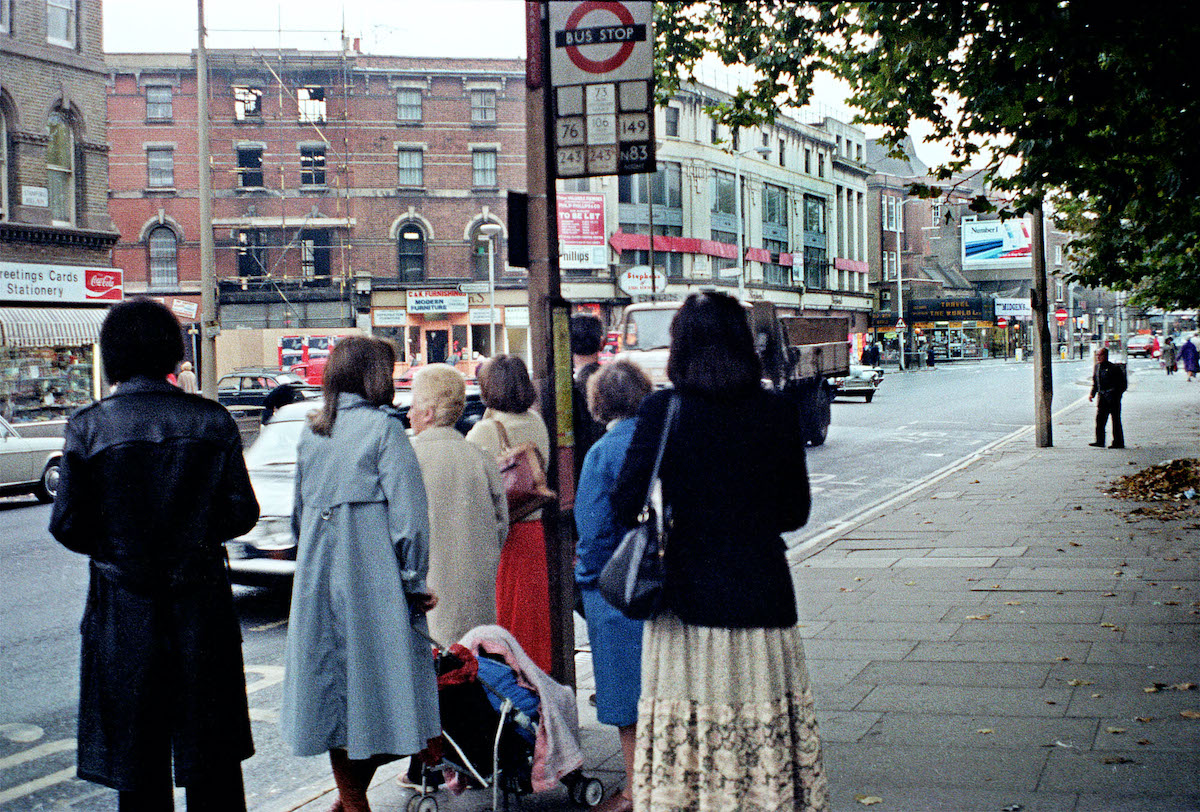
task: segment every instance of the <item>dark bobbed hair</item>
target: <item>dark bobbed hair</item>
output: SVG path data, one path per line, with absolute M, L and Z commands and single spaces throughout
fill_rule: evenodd
M 572 354 L 583 356 L 593 355 L 600 352 L 604 343 L 604 328 L 600 319 L 592 315 L 584 314 L 578 314 L 571 317 L 570 322 L 570 346 Z
M 336 419 L 338 396 L 343 393 L 358 394 L 374 406 L 391 405 L 394 397 L 393 371 L 396 355 L 395 349 L 391 343 L 382 339 L 364 336 L 350 336 L 339 340 L 330 353 L 323 375 L 324 407 L 310 417 L 312 429 L 317 434 L 330 436 Z
M 125 382 L 136 376 L 142 376 L 165 379 L 184 357 L 184 346 L 178 320 L 166 306 L 149 298 L 137 297 L 113 306 L 103 321 L 100 331 L 100 350 L 105 374 L 110 381 L 116 383 Z
M 620 359 L 607 364 L 589 378 L 587 384 L 587 396 L 590 412 L 596 420 L 605 423 L 613 420 L 634 417 L 642 401 L 653 389 L 652 382 L 643 369 L 631 361 Z
M 718 292 L 692 293 L 684 302 L 672 320 L 670 328 L 671 343 L 667 366 L 668 377 L 677 389 L 713 395 L 732 394 L 761 386 L 762 368 L 757 354 L 745 309 L 734 297 Z
M 528 410 L 536 400 L 536 392 L 524 362 L 520 357 L 506 354 L 498 354 L 483 364 L 478 371 L 481 400 L 489 408 L 502 412 L 519 414 Z

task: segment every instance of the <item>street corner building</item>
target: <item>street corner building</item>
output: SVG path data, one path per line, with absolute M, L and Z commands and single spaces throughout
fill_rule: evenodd
M 108 211 L 108 146 L 106 96 L 107 75 L 102 49 L 100 0 L 52 0 L 48 2 L 0 2 L 0 219 L 0 408 L 6 418 L 25 426 L 25 434 L 61 432 L 61 421 L 70 411 L 99 397 L 101 384 L 96 344 L 101 323 L 109 305 L 123 298 L 123 273 L 112 265 L 112 249 L 119 238 Z

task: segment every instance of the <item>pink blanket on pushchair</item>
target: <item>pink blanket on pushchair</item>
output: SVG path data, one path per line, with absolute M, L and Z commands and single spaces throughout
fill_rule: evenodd
M 535 741 L 531 780 L 533 790 L 539 792 L 553 789 L 564 776 L 582 767 L 583 756 L 579 740 L 579 726 L 577 701 L 574 689 L 556 682 L 530 659 L 510 632 L 497 625 L 475 627 L 460 640 L 461 645 L 476 654 L 481 652 L 500 656 L 515 672 L 519 680 L 539 696 L 541 718 Z

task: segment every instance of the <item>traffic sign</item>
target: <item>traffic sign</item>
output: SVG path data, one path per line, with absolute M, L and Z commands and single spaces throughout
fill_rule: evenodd
M 1004 317 L 999 317 L 996 321 L 996 326 L 999 328 L 1006 328 L 1008 325 L 1008 320 Z
M 906 323 L 902 317 L 897 319 L 896 326 L 897 329 L 902 329 L 906 328 Z
M 567 178 L 615 174 L 633 174 L 655 172 L 652 3 L 648 0 L 623 0 L 616 2 L 559 0 L 548 4 L 550 32 L 550 73 L 555 124 L 553 142 L 548 146 L 556 158 L 556 177 Z
M 1055 312 L 1055 317 L 1058 322 L 1063 323 L 1067 322 L 1068 316 L 1068 311 L 1064 308 L 1058 308 Z

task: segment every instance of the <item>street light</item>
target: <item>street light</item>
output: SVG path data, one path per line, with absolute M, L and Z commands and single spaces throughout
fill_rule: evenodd
M 501 233 L 502 228 L 499 224 L 488 222 L 481 225 L 478 230 L 481 240 L 488 242 L 488 280 L 490 301 L 489 306 L 489 324 L 490 328 L 489 355 L 494 356 L 496 352 L 495 321 L 496 310 L 495 303 L 495 268 L 496 236 Z
M 903 268 L 901 260 L 903 250 L 898 238 L 897 243 L 897 291 L 898 317 L 902 322 L 904 317 L 903 310 Z M 897 330 L 900 344 L 899 367 L 902 372 L 906 369 L 905 357 L 906 353 L 906 335 L 907 325 L 902 329 Z M 921 202 L 922 199 L 909 197 L 901 201 L 899 218 L 900 222 L 900 234 L 905 234 L 904 215 L 903 210 L 905 205 L 915 202 Z
M 744 233 L 744 215 L 742 210 L 741 193 L 742 180 L 741 171 L 741 156 L 754 152 L 765 158 L 771 153 L 770 147 L 763 146 L 735 153 L 735 205 L 737 221 L 738 269 L 738 297 L 740 301 L 745 301 Z

